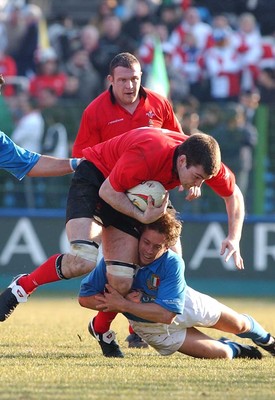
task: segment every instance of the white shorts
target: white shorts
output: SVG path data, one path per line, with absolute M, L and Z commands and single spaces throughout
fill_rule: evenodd
M 151 323 L 139 322 L 130 320 L 130 323 L 136 333 L 146 341 L 150 345 L 158 351 L 162 355 L 170 355 L 177 351 L 185 341 L 186 335 L 186 329 L 193 326 L 210 327 L 216 324 L 220 317 L 221 313 L 221 304 L 213 298 L 207 295 L 201 293 L 187 286 L 186 293 L 185 304 L 183 314 L 178 314 L 172 324 Z

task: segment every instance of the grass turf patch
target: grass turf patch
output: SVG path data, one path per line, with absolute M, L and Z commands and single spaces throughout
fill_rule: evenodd
M 125 317 L 118 315 L 111 326 L 114 331 L 125 355 L 125 359 L 109 359 L 102 356 L 99 345 L 89 334 L 87 329 L 88 321 L 96 313 L 80 307 L 75 297 L 40 297 L 38 293 L 31 297 L 27 303 L 19 306 L 14 313 L 6 322 L 1 324 L 0 363 L 0 400 L 82 400 L 129 399 L 138 400 L 142 398 L 158 400 L 177 399 L 234 399 L 267 400 L 275 398 L 274 358 L 263 352 L 263 360 L 206 360 L 196 359 L 177 353 L 168 357 L 160 357 L 154 349 L 128 349 L 125 339 L 128 334 L 128 324 Z M 224 303 L 241 312 L 251 314 L 268 330 L 275 333 L 274 301 L 254 299 L 225 299 Z M 206 329 L 205 332 L 216 338 L 222 336 L 222 332 Z M 227 334 L 228 338 L 235 338 L 234 335 Z M 242 343 L 251 343 L 245 339 Z

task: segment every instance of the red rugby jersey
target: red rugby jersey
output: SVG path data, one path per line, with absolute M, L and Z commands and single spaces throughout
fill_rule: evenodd
M 89 104 L 83 113 L 78 133 L 74 143 L 72 152 L 74 157 L 82 157 L 82 150 L 87 147 L 91 147 L 97 144 L 122 134 L 132 129 L 143 127 L 155 127 L 167 129 L 173 131 L 182 132 L 182 128 L 173 111 L 172 106 L 166 98 L 146 88 L 141 87 L 140 92 L 140 101 L 133 115 L 116 102 L 111 89 L 105 91 Z
M 111 184 L 116 191 L 123 192 L 146 180 L 155 180 L 161 182 L 168 191 L 180 185 L 177 174 L 173 173 L 173 158 L 176 147 L 186 140 L 188 136 L 183 134 L 163 129 L 145 127 L 132 130 L 95 146 L 84 149 L 83 154 L 86 159 L 94 163 L 103 174 L 105 178 L 109 177 Z M 223 197 L 229 196 L 233 193 L 235 182 L 235 175 L 222 163 L 219 173 L 214 177 L 205 182 L 219 195 Z

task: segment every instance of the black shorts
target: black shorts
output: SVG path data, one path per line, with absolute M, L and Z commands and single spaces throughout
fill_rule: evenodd
M 139 229 L 141 225 L 140 222 L 117 211 L 99 197 L 99 190 L 105 179 L 103 175 L 94 164 L 88 161 L 83 161 L 77 168 L 73 176 L 67 199 L 66 222 L 72 219 L 80 218 L 84 217 L 94 219 L 105 227 L 112 226 L 134 237 L 139 238 Z

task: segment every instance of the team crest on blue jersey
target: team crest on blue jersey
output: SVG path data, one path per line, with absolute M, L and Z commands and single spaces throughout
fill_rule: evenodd
M 147 287 L 151 290 L 157 290 L 157 289 L 160 284 L 160 277 L 158 275 L 152 274 L 148 280 L 147 281 Z

